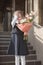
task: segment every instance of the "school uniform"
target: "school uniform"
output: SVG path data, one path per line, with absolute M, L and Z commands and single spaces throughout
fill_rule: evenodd
M 24 35 L 24 31 L 23 33 L 16 25 L 17 22 L 16 22 L 13 27 L 12 29 L 11 36 L 11 40 L 8 51 L 8 54 L 13 55 L 15 55 L 15 64 L 18 65 L 19 65 L 19 60 L 21 57 L 21 61 L 22 65 L 25 65 L 25 55 L 28 55 L 28 50 L 27 45 L 23 39 Z M 24 64 L 23 62 L 24 59 Z M 16 17 L 16 19 L 17 19 L 17 18 Z

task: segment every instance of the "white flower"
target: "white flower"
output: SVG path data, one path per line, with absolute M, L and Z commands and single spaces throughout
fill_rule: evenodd
M 34 18 L 33 17 L 29 17 L 30 20 Z
M 29 16 L 32 16 L 32 13 L 30 13 Z
M 26 19 L 22 19 L 21 18 L 20 23 L 25 23 L 26 21 Z

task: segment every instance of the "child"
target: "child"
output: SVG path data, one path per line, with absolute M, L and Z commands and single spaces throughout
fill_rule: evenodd
M 14 14 L 14 18 L 11 23 L 12 27 L 11 42 L 9 47 L 8 54 L 16 55 L 15 56 L 15 65 L 20 65 L 20 59 L 21 61 L 21 65 L 26 65 L 25 57 L 28 53 L 28 49 L 26 44 L 23 39 L 24 35 L 24 31 L 23 33 L 17 26 L 18 23 L 19 25 L 20 21 L 18 20 L 22 19 L 22 15 L 23 15 L 21 11 L 16 11 Z

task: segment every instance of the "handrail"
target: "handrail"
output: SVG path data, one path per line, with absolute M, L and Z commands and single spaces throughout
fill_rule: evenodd
M 42 28 L 43 26 L 40 25 L 34 22 L 33 21 L 33 25 L 38 28 Z
M 43 41 L 43 40 L 39 35 L 35 34 L 39 39 Z

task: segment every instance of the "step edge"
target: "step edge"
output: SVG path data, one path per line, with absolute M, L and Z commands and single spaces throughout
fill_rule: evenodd
M 0 55 L 0 56 L 4 57 L 2 56 L 16 56 L 14 55 Z M 30 55 L 34 56 L 38 56 L 35 54 L 31 54 L 26 56 L 32 56 Z
M 26 62 L 35 62 L 33 63 L 37 62 L 41 62 L 40 63 L 42 62 L 39 60 L 26 60 Z M 5 62 L 0 62 L 1 64 L 6 63 L 15 63 L 15 61 L 9 61 Z

